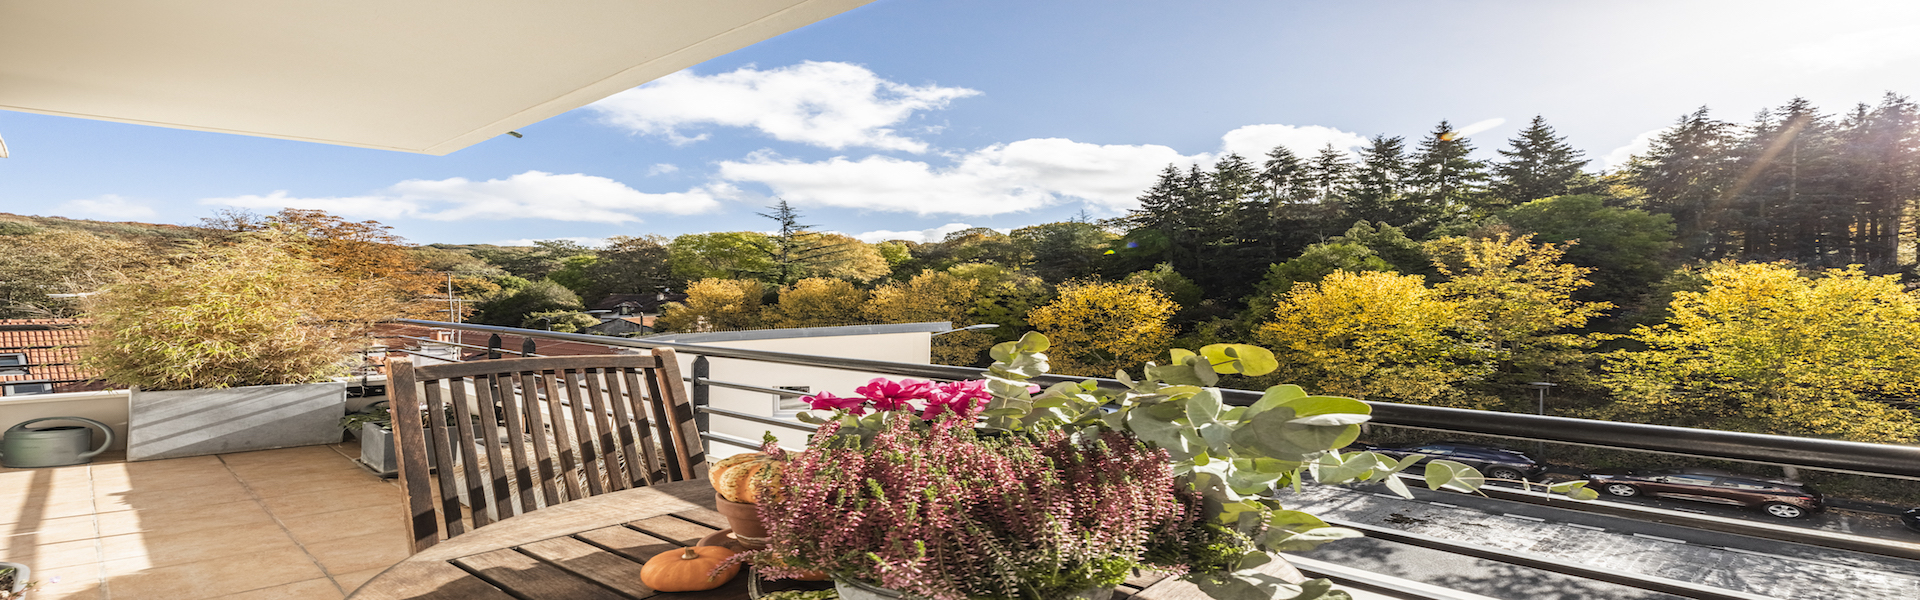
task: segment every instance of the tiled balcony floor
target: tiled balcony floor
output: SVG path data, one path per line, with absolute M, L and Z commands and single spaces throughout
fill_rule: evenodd
M 350 462 L 359 453 L 356 443 L 129 463 L 105 456 L 89 465 L 40 469 L 0 469 L 0 559 L 29 565 L 42 587 L 28 597 L 38 600 L 73 599 L 340 599 L 379 572 L 409 555 L 399 488 Z

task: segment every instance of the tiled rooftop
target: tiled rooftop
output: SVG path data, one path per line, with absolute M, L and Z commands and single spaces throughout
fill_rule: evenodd
M 339 599 L 387 567 L 409 555 L 399 486 L 369 473 L 349 460 L 359 452 L 355 443 L 129 463 L 105 456 L 89 465 L 39 469 L 0 469 L 0 560 L 30 565 L 42 587 L 29 597 L 36 599 Z

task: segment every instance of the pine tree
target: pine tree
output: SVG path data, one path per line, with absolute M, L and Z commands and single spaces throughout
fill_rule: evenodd
M 1874 108 L 1861 104 L 1840 126 L 1836 134 L 1839 157 L 1839 179 L 1847 184 L 1847 189 L 1857 208 L 1853 224 L 1854 239 L 1847 262 L 1864 264 L 1869 272 L 1884 273 L 1897 271 L 1901 231 L 1909 208 L 1920 199 L 1920 107 L 1907 97 L 1889 93 Z
M 1264 194 L 1275 204 L 1290 204 L 1310 202 L 1313 198 L 1313 191 L 1308 180 L 1308 165 L 1285 146 L 1277 146 L 1267 154 L 1259 175 Z
M 1675 240 L 1681 245 L 1680 258 L 1684 260 L 1706 258 L 1712 251 L 1715 239 L 1714 230 L 1720 223 L 1723 211 L 1718 201 L 1733 175 L 1728 124 L 1711 118 L 1707 108 L 1703 107 L 1693 113 L 1680 117 L 1674 126 L 1656 138 L 1647 154 L 1635 157 L 1625 169 L 1626 181 L 1644 191 L 1646 208 L 1653 212 L 1670 215 L 1676 226 Z
M 1412 174 L 1404 146 L 1404 137 L 1379 135 L 1372 138 L 1370 145 L 1361 152 L 1361 163 L 1355 174 L 1351 191 L 1347 196 L 1347 208 L 1350 218 L 1368 222 L 1383 222 L 1401 224 L 1432 218 L 1409 202 L 1407 188 Z
M 1832 256 L 1850 237 L 1850 201 L 1842 201 L 1837 189 L 1834 148 L 1830 122 L 1805 99 L 1797 98 L 1777 109 L 1757 115 L 1746 136 L 1732 151 L 1740 162 L 1736 167 L 1741 174 L 1730 193 L 1731 221 L 1740 237 L 1739 255 L 1746 260 L 1768 261 L 1786 259 L 1833 267 L 1844 266 L 1830 263 Z
M 1406 224 L 1423 231 L 1430 228 L 1439 221 L 1458 216 L 1478 216 L 1486 211 L 1479 201 L 1486 176 L 1484 163 L 1469 158 L 1473 149 L 1466 138 L 1458 133 L 1448 121 L 1443 120 L 1421 143 L 1414 157 L 1414 195 L 1423 212 L 1436 216 L 1435 222 Z
M 790 285 L 822 266 L 843 260 L 848 250 L 843 241 L 818 235 L 811 230 L 812 226 L 800 223 L 802 215 L 785 200 L 779 200 L 776 205 L 769 207 L 772 213 L 756 213 L 780 224 L 778 233 L 767 238 L 769 243 L 765 251 L 772 264 L 771 276 L 775 284 L 782 286 Z
M 1512 150 L 1498 150 L 1505 160 L 1491 165 L 1494 180 L 1489 190 L 1491 198 L 1500 206 L 1514 206 L 1542 198 L 1597 191 L 1593 177 L 1582 170 L 1591 161 L 1581 158 L 1582 152 L 1572 147 L 1547 124 L 1542 116 L 1535 116 L 1527 128 L 1509 141 Z
M 1349 188 L 1354 165 L 1348 155 L 1329 143 L 1318 152 L 1307 164 L 1307 177 L 1308 187 L 1312 192 L 1313 201 L 1328 204 L 1339 201 Z

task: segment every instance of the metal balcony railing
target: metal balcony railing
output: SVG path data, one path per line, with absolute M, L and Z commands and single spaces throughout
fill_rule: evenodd
M 1793 437 L 1368 401 L 1373 409 L 1372 425 L 1739 462 L 1915 481 L 1920 481 L 1920 447 Z M 716 417 L 809 432 L 814 427 L 795 421 L 709 406 L 711 388 L 737 389 L 795 398 L 807 393 L 710 378 L 709 359 L 719 358 L 948 381 L 981 378 L 985 369 L 833 357 L 480 325 L 404 319 L 409 324 L 523 337 L 527 342 L 520 352 L 532 355 L 534 338 L 629 348 L 667 348 L 696 357 L 689 378 L 703 437 L 709 442 L 758 449 L 760 442 L 712 432 L 709 420 Z M 1644 521 L 1920 561 L 1920 544 L 1609 502 L 1578 503 L 1577 510 Z M 1361 531 L 1374 538 L 1677 596 L 1715 600 L 1756 600 L 1765 596 L 1447 541 L 1364 524 L 1335 522 Z M 1466 599 L 1484 597 L 1303 558 L 1298 563 L 1311 575 L 1329 577 L 1342 584 L 1403 598 Z M 1488 486 L 1482 490 L 1491 498 L 1569 508 L 1572 502 L 1521 489 Z M 1260 391 L 1221 390 L 1228 403 L 1244 405 L 1258 400 Z M 1063 381 L 1083 381 L 1094 378 L 1049 375 L 1034 380 L 1044 386 Z M 1119 381 L 1096 378 L 1102 385 L 1120 387 Z

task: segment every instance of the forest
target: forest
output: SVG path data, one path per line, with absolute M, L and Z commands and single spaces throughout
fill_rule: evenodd
M 1283 366 L 1270 376 L 1226 380 L 1221 385 L 1255 389 L 1282 382 L 1363 399 L 1534 413 L 1544 388 L 1547 414 L 1882 442 L 1920 441 L 1920 299 L 1910 289 L 1916 277 L 1915 203 L 1920 201 L 1920 106 L 1891 93 L 1877 102 L 1830 114 L 1798 98 L 1741 122 L 1721 121 L 1705 107 L 1679 117 L 1645 152 L 1614 168 L 1598 169 L 1540 116 L 1480 161 L 1473 141 L 1444 121 L 1417 137 L 1375 135 L 1357 154 L 1329 146 L 1305 155 L 1280 146 L 1258 157 L 1226 155 L 1207 168 L 1167 166 L 1131 213 L 1108 219 L 1079 218 L 1010 230 L 968 229 L 934 242 L 867 242 L 810 227 L 800 209 L 778 201 L 744 231 L 616 237 L 595 248 L 557 239 L 525 247 L 404 243 L 380 225 L 294 209 L 270 216 L 223 212 L 193 231 L 135 234 L 20 221 L 0 222 L 0 247 L 42 258 L 0 266 L 0 301 L 12 317 L 82 310 L 47 294 L 84 289 L 142 262 L 139 253 L 267 227 L 296 227 L 312 239 L 384 258 L 362 264 L 320 251 L 337 271 L 395 281 L 419 315 L 445 319 L 449 305 L 474 322 L 575 331 L 597 323 L 583 308 L 611 294 L 672 295 L 655 327 L 666 332 L 934 321 L 1001 327 L 936 336 L 936 362 L 979 366 L 989 345 L 1035 329 L 1053 338 L 1055 371 L 1100 376 L 1215 342 L 1251 343 L 1274 349 Z

